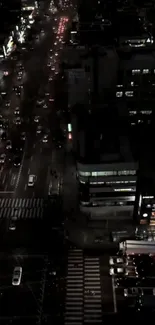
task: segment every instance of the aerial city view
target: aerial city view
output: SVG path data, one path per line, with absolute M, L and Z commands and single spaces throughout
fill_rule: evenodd
M 155 311 L 155 136 L 155 1 L 123 0 L 0 0 L 0 325 L 112 325 L 118 323 L 152 321 Z

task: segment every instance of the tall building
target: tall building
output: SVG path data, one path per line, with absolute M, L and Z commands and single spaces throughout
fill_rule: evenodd
M 79 190 L 79 203 L 81 211 L 90 215 L 95 218 L 100 218 L 104 220 L 128 220 L 140 223 L 137 205 L 140 196 L 152 196 L 146 193 L 141 194 L 142 190 L 139 180 L 139 175 L 144 176 L 144 171 L 149 165 L 147 160 L 153 158 L 150 154 L 153 147 L 153 142 L 151 138 L 153 134 L 154 109 L 155 65 L 154 39 L 144 16 L 139 17 L 138 10 L 123 8 L 115 8 L 107 14 L 108 10 L 102 11 L 96 8 L 96 3 L 92 0 L 86 20 L 82 12 L 79 12 L 79 20 L 73 30 L 74 37 L 70 36 L 70 42 L 64 50 L 64 59 L 66 67 L 68 94 L 68 104 L 71 114 L 72 137 L 73 150 L 77 161 L 77 175 Z M 129 28 L 124 25 L 127 21 L 134 24 Z M 110 41 L 105 38 L 109 34 Z M 145 189 L 146 192 L 151 192 Z

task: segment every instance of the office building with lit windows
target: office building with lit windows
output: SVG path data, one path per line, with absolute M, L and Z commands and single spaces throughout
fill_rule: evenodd
M 77 108 L 78 112 L 74 113 L 72 117 L 72 126 L 73 148 L 77 161 L 77 177 L 79 185 L 79 199 L 81 211 L 88 214 L 95 218 L 101 216 L 102 219 L 132 218 L 134 206 L 137 180 L 138 163 L 137 158 L 133 149 L 134 143 L 131 142 L 129 138 L 127 121 L 120 121 L 118 115 L 117 107 L 107 107 L 107 106 L 97 109 L 91 112 L 91 115 L 87 109 L 83 115 L 84 107 L 82 106 L 82 114 L 80 114 L 80 107 Z
M 155 101 L 155 51 L 151 51 L 146 53 L 133 53 L 125 55 L 125 57 L 120 59 L 118 70 L 116 88 L 116 100 L 118 106 L 123 106 L 124 114 L 126 113 L 129 117 L 130 122 L 133 127 L 142 124 L 146 125 L 151 123 L 151 118 L 154 113 Z

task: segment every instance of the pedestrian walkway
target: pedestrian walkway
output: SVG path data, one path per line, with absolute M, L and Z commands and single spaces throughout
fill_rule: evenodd
M 65 325 L 73 325 L 96 324 L 102 324 L 102 315 L 101 294 L 100 271 L 100 262 L 98 257 L 88 257 L 83 255 L 83 250 L 79 249 L 70 249 L 68 255 L 68 264 L 66 286 L 66 290 L 65 313 Z
M 100 262 L 98 257 L 85 257 L 84 262 L 84 324 L 101 324 L 102 322 L 102 312 L 101 297 L 101 293 L 100 272 Z
M 80 249 L 73 249 L 69 251 L 68 258 L 67 282 L 66 285 L 66 294 L 65 313 L 65 325 L 79 325 L 83 324 L 83 251 Z
M 9 219 L 15 217 L 18 219 L 36 219 L 34 218 L 42 219 L 43 217 L 43 209 L 44 199 L 38 198 L 18 198 L 14 199 L 10 198 L 0 198 L 0 218 L 7 218 Z

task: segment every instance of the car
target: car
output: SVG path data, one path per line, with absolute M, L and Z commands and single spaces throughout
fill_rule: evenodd
M 16 85 L 17 86 L 13 86 L 13 91 L 17 91 L 18 90 L 18 86 Z
M 20 97 L 21 95 L 21 91 L 19 90 L 17 91 L 16 92 L 16 96 Z
M 109 274 L 112 275 L 124 275 L 125 271 L 123 267 L 115 267 L 117 268 L 111 267 L 109 271 Z
M 13 231 L 16 230 L 16 226 L 14 222 L 11 221 L 9 225 L 9 230 Z
M 19 167 L 21 164 L 22 157 L 18 155 L 19 156 L 15 156 L 13 160 L 13 164 L 15 167 Z
M 7 150 L 12 149 L 12 144 L 11 140 L 7 140 L 6 143 L 6 148 Z
M 0 157 L 0 163 L 3 164 L 5 163 L 6 155 L 7 154 L 1 154 Z
M 7 101 L 6 101 L 5 105 L 6 107 L 10 107 L 11 103 L 11 101 L 9 100 Z
M 44 99 L 38 99 L 37 102 L 38 105 L 44 104 Z
M 4 131 L 1 135 L 1 140 L 4 141 L 5 141 L 7 137 L 7 133 L 5 132 Z
M 116 278 L 115 276 L 115 287 L 120 287 L 118 286 L 125 287 L 133 287 L 140 286 L 141 284 L 140 280 L 138 278 L 134 277 L 129 277 L 123 276 L 125 277 L 120 276 L 122 277 L 117 276 Z
M 27 140 L 26 139 L 26 132 L 22 132 L 20 136 L 20 139 L 23 141 Z
M 43 143 L 47 143 L 48 141 L 48 135 L 46 133 L 43 137 L 42 141 Z
M 4 123 L 2 118 L 1 120 L 0 118 L 0 128 L 3 128 L 3 123 Z
M 124 259 L 120 257 L 110 257 L 109 259 L 109 263 L 110 265 L 119 264 L 124 264 Z
M 22 75 L 20 73 L 17 77 L 17 79 L 18 81 L 22 79 Z
M 21 121 L 20 117 L 16 117 L 18 118 L 14 119 L 14 123 L 17 125 L 21 125 Z
M 18 284 L 19 286 L 21 282 L 22 272 L 22 267 L 18 266 L 14 268 L 12 279 L 12 285 L 17 286 Z
M 20 110 L 19 107 L 16 107 L 14 111 L 14 112 L 15 115 L 19 115 L 20 114 Z
M 39 125 L 37 127 L 36 133 L 39 134 L 42 132 L 42 127 L 43 126 Z
M 138 287 L 132 287 L 130 288 L 125 288 L 124 291 L 124 297 L 141 296 L 144 294 L 144 293 L 142 288 Z
M 28 185 L 29 187 L 33 187 L 35 183 L 36 179 L 36 175 L 29 175 L 28 180 Z
M 34 118 L 34 122 L 37 123 L 39 122 L 40 118 L 40 116 L 35 116 Z

